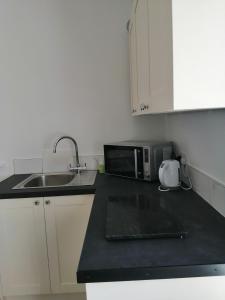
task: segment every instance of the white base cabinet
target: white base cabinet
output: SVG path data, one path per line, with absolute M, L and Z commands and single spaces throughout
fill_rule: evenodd
M 53 199 L 49 198 L 44 201 L 49 204 L 45 206 L 46 223 L 47 241 L 49 257 L 49 264 L 52 292 L 54 293 L 83 292 L 85 289 L 84 285 L 79 284 L 75 284 L 76 268 L 77 270 L 84 239 L 87 225 L 92 205 L 92 195 L 81 195 L 78 197 L 70 196 L 72 197 L 57 197 Z
M 126 299 L 133 300 L 182 300 L 197 300 L 201 299 L 208 300 L 225 300 L 225 276 L 219 276 L 217 277 L 206 277 L 184 278 L 175 279 L 147 280 L 120 282 L 96 283 L 90 283 L 86 285 L 87 296 L 87 300 L 122 300 Z
M 88 221 L 93 201 L 93 195 L 77 195 L 71 196 L 41 198 L 7 199 L 0 201 L 0 238 L 1 242 L 0 253 L 0 264 L 1 286 L 3 296 L 37 295 L 55 293 L 63 293 L 80 292 L 84 288 L 76 283 L 76 271 L 78 264 Z
M 50 292 L 50 288 L 47 251 L 46 243 L 45 224 L 43 204 L 43 198 L 36 198 L 32 199 L 20 199 L 0 200 L 0 238 L 1 242 L 0 253 L 1 283 L 3 296 L 21 295 L 28 294 L 42 294 Z

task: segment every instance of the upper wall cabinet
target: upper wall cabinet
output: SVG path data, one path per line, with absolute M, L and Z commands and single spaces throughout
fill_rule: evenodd
M 129 26 L 130 65 L 131 85 L 132 113 L 135 115 L 139 114 L 194 110 L 221 108 L 225 108 L 225 17 L 225 1 L 221 0 L 207 0 L 203 1 L 189 0 L 137 0 L 133 2 L 133 10 Z

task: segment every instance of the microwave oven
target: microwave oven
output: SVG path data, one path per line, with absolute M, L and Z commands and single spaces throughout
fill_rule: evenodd
M 107 174 L 136 179 L 150 181 L 158 180 L 158 174 L 159 168 L 163 160 L 165 160 L 173 158 L 173 142 L 164 142 L 142 141 L 125 141 L 120 143 L 104 144 L 104 150 L 105 172 Z

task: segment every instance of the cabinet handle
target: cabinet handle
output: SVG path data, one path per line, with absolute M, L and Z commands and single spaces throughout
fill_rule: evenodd
M 40 202 L 41 201 L 36 201 L 34 202 L 35 206 L 39 206 Z
M 140 110 L 143 111 L 149 108 L 149 105 L 141 104 L 140 106 Z
M 145 108 L 145 104 L 141 103 L 143 104 L 140 104 L 140 109 L 142 112 Z
M 49 205 L 51 203 L 50 200 L 46 200 L 45 203 L 47 205 Z
M 129 34 L 130 30 L 130 20 L 128 20 L 126 26 L 127 31 Z

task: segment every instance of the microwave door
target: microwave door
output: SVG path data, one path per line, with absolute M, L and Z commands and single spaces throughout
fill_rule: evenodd
M 143 152 L 139 149 L 133 147 L 119 146 L 105 146 L 105 163 L 106 173 L 125 177 L 134 178 L 141 178 L 140 173 L 143 174 L 143 159 L 140 154 Z

